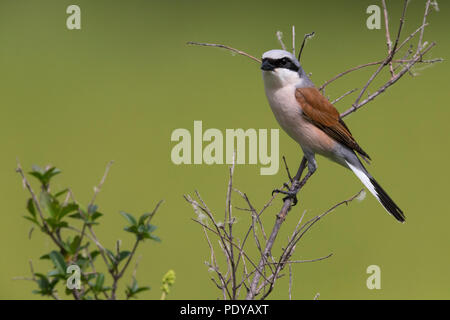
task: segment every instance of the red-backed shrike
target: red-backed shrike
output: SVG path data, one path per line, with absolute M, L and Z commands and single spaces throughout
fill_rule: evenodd
M 285 132 L 300 145 L 307 160 L 309 173 L 312 174 L 317 168 L 315 154 L 319 154 L 353 171 L 365 186 L 377 199 L 389 213 L 402 223 L 406 220 L 402 211 L 368 172 L 363 165 L 357 155 L 366 161 L 370 160 L 369 156 L 357 143 L 335 107 L 322 95 L 309 78 L 294 55 L 284 50 L 271 50 L 263 54 L 261 67 L 262 71 L 266 95 L 276 119 Z

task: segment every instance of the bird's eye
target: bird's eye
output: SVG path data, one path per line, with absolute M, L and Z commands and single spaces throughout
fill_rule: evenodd
M 289 64 L 290 60 L 287 58 L 285 57 L 281 59 L 280 58 L 279 63 L 281 67 L 285 67 Z

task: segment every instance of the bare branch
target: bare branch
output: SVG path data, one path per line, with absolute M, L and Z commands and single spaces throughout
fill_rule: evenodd
M 225 219 L 223 224 L 216 221 L 212 212 L 197 192 L 198 202 L 186 195 L 185 198 L 195 210 L 204 213 L 212 223 L 214 227 L 210 227 L 201 221 L 193 220 L 201 225 L 206 235 L 211 257 L 209 265 L 215 272 L 220 281 L 212 280 L 223 293 L 224 298 L 237 299 L 243 286 L 247 289 L 246 299 L 254 299 L 258 296 L 263 300 L 271 293 L 278 279 L 283 276 L 282 272 L 287 265 L 289 269 L 289 298 L 292 299 L 292 264 L 320 261 L 332 257 L 332 253 L 320 258 L 305 260 L 297 260 L 291 259 L 298 243 L 314 224 L 340 206 L 349 203 L 358 197 L 363 190 L 346 200 L 339 202 L 323 213 L 303 222 L 306 210 L 300 218 L 286 246 L 282 247 L 281 254 L 276 260 L 272 253 L 272 250 L 280 229 L 288 214 L 293 204 L 294 195 L 297 195 L 309 180 L 313 173 L 309 171 L 303 176 L 308 161 L 303 157 L 296 175 L 292 177 L 285 157 L 282 157 L 290 184 L 285 183 L 280 191 L 290 196 L 284 198 L 283 204 L 275 218 L 275 222 L 267 238 L 261 218 L 262 213 L 271 205 L 275 195 L 270 199 L 258 213 L 246 194 L 233 187 L 234 164 L 230 171 L 226 201 Z M 385 0 L 381 0 L 383 8 L 385 27 L 387 54 L 380 60 L 359 65 L 342 72 L 325 82 L 319 89 L 323 92 L 325 87 L 331 83 L 352 72 L 374 66 L 377 67 L 362 87 L 352 106 L 341 114 L 343 118 L 370 102 L 394 84 L 407 73 L 413 74 L 411 70 L 417 64 L 424 64 L 429 65 L 443 60 L 441 58 L 422 59 L 436 44 L 423 43 L 424 28 L 428 25 L 427 18 L 431 7 L 436 6 L 429 0 L 427 1 L 422 25 L 417 28 L 402 41 L 401 36 L 404 25 L 408 0 L 404 0 L 403 8 L 395 40 L 391 37 L 388 11 Z M 232 197 L 232 190 L 236 191 L 245 201 L 248 207 L 238 209 L 251 213 L 251 222 L 242 241 L 233 234 Z M 227 264 L 228 271 L 224 275 L 220 270 L 215 257 L 214 249 L 208 236 L 208 232 L 212 232 L 218 239 L 220 248 L 223 250 Z M 372 94 L 367 94 L 369 88 L 387 67 L 390 78 Z M 244 52 L 225 45 L 189 42 L 189 44 L 223 48 L 248 57 L 260 63 L 260 60 Z M 258 261 L 254 262 L 245 251 L 248 239 L 252 239 L 258 253 Z M 336 103 L 358 90 L 352 88 L 331 102 Z M 413 46 L 410 42 L 416 34 L 420 34 L 417 50 L 414 55 Z M 299 51 L 298 61 L 300 59 L 306 40 L 314 34 L 306 34 Z M 401 58 L 395 57 L 405 45 L 409 45 L 408 51 Z M 295 55 L 295 27 L 292 26 L 292 51 Z M 277 37 L 282 48 L 286 51 L 281 32 L 277 32 Z M 239 253 L 235 260 L 233 252 L 235 248 Z M 240 281 L 236 281 L 238 272 L 241 276 Z M 320 297 L 318 292 L 314 299 Z
M 429 12 L 430 8 L 431 0 L 427 0 L 425 7 L 425 11 L 424 13 L 422 25 L 425 26 L 427 23 L 427 19 Z M 420 32 L 419 39 L 417 47 L 416 56 L 422 50 L 423 42 L 424 28 L 422 28 Z
M 327 255 L 326 256 L 314 259 L 306 260 L 301 260 L 287 261 L 284 263 L 289 264 L 305 263 L 321 261 L 330 258 L 333 254 L 331 253 Z
M 389 52 L 387 57 L 379 67 L 372 75 L 369 79 L 366 84 L 361 91 L 354 103 L 354 105 L 357 105 L 366 91 L 369 86 L 373 81 L 376 77 L 386 65 L 391 64 L 393 58 L 395 53 L 403 26 L 404 18 L 405 17 L 408 0 L 404 0 L 404 6 L 401 18 L 400 19 L 400 23 L 397 36 L 395 43 L 393 47 Z M 390 37 L 388 37 L 388 41 L 390 41 Z M 392 72 L 392 77 L 393 79 L 394 75 Z M 392 71 L 393 73 L 393 68 Z
M 401 77 L 411 69 L 429 50 L 436 45 L 434 42 L 426 48 L 411 62 L 404 67 L 397 75 L 382 86 L 374 93 L 360 103 L 354 105 L 341 114 L 342 119 L 351 113 L 354 112 L 366 104 L 374 99 L 388 88 L 398 81 Z
M 268 278 L 274 281 L 265 281 L 255 290 L 254 295 L 249 297 L 251 292 L 247 295 L 247 299 L 254 299 L 255 296 L 259 294 L 260 290 L 267 285 L 270 285 L 268 290 L 261 299 L 265 298 L 270 294 L 274 287 L 275 281 L 278 277 L 279 273 L 282 271 L 291 255 L 296 244 L 311 227 L 321 219 L 330 213 L 343 204 L 347 205 L 359 196 L 363 190 L 360 190 L 357 194 L 346 200 L 339 202 L 323 213 L 313 218 L 307 222 L 297 231 L 288 245 L 288 247 L 280 258 L 275 271 L 272 278 Z M 327 258 L 332 255 L 328 255 L 322 259 L 315 260 L 317 261 L 322 260 Z
M 278 40 L 283 50 L 286 50 L 286 47 L 282 39 L 283 33 L 281 31 L 277 31 L 276 34 Z
M 385 23 L 386 39 L 388 51 L 389 56 L 390 55 L 392 51 L 392 43 L 391 38 L 390 38 L 388 13 L 386 5 L 385 0 L 382 0 L 382 1 L 384 16 Z M 389 64 L 391 75 L 394 76 L 394 71 L 392 63 L 392 60 Z
M 295 27 L 293 24 L 292 29 L 292 53 L 295 57 L 296 52 L 295 45 Z
M 187 42 L 188 46 L 189 45 L 206 46 L 215 47 L 226 49 L 236 53 L 247 57 L 259 63 L 261 63 L 261 60 L 243 51 L 233 48 L 232 47 L 220 44 L 203 43 L 193 42 Z
M 331 102 L 333 104 L 337 103 L 339 101 L 348 95 L 349 95 L 359 89 L 355 88 L 353 89 L 348 91 L 342 95 Z
M 293 180 L 291 175 L 290 172 L 289 168 L 287 164 L 285 156 L 283 155 L 282 157 L 285 167 L 290 183 L 291 181 L 291 184 Z
M 292 300 L 292 266 L 293 265 L 289 264 L 289 300 Z
M 96 198 L 105 182 L 109 172 L 110 168 L 114 163 L 114 161 L 109 161 L 107 165 L 103 176 L 98 185 L 94 187 L 94 194 L 89 205 L 90 206 L 94 205 Z
M 298 61 L 300 61 L 303 50 L 307 40 L 310 38 L 312 38 L 315 34 L 314 30 L 313 32 L 309 33 L 304 35 L 304 38 L 302 42 L 298 56 Z

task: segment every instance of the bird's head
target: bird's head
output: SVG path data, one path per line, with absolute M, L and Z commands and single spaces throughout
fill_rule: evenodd
M 306 80 L 310 82 L 296 57 L 291 53 L 284 50 L 275 49 L 266 52 L 263 54 L 262 59 L 261 69 L 263 73 L 264 80 L 282 86 L 291 84 L 296 85 L 302 82 L 302 80 Z

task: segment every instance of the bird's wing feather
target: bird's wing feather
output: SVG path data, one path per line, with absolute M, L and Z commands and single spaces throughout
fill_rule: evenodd
M 321 94 L 317 88 L 311 87 L 306 88 L 297 88 L 295 94 L 296 99 L 302 108 L 304 118 L 320 129 L 333 139 L 347 147 L 359 153 L 363 157 L 370 159 L 369 155 L 360 147 L 353 137 L 349 129 L 341 118 L 339 113 L 335 107 Z

